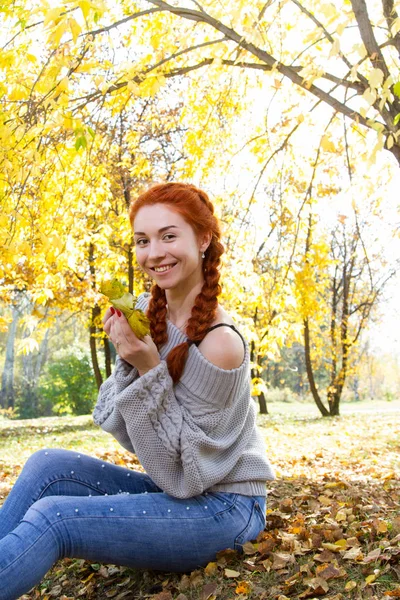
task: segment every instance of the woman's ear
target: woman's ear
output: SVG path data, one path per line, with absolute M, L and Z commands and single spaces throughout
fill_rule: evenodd
M 211 242 L 212 238 L 212 233 L 206 233 L 208 234 L 204 234 L 200 239 L 200 244 L 199 248 L 200 252 L 205 252 L 209 246 Z

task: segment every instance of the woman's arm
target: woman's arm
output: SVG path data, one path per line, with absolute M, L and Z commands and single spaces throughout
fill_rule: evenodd
M 120 444 L 129 451 L 135 452 L 127 432 L 124 419 L 115 406 L 115 398 L 121 391 L 139 377 L 138 370 L 127 363 L 117 356 L 116 362 L 113 373 L 100 387 L 97 402 L 93 411 L 93 419 L 96 424 L 102 427 L 104 422 L 113 414 L 114 427 L 114 431 L 111 432 Z
M 201 399 L 198 389 L 195 396 L 181 384 L 174 387 L 165 360 L 120 392 L 114 400 L 116 409 L 101 426 L 117 437 L 116 429 L 120 425 L 118 415 L 122 415 L 128 436 L 143 467 L 158 486 L 170 495 L 183 498 L 197 495 L 219 482 L 233 469 L 247 445 L 254 430 L 255 413 L 250 408 L 250 398 L 246 364 L 232 371 L 224 371 L 202 359 L 212 372 L 208 375 L 223 377 L 220 388 L 219 397 Z M 194 361 L 199 353 L 198 349 L 193 349 Z M 235 390 L 236 398 L 230 399 L 231 391 Z

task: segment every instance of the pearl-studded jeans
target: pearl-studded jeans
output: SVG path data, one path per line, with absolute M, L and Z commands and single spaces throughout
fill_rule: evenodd
M 37 584 L 58 559 L 72 557 L 139 568 L 184 572 L 204 565 L 215 558 L 216 551 L 231 547 L 239 550 L 244 542 L 255 538 L 265 525 L 265 497 L 251 497 L 233 493 L 211 492 L 187 499 L 177 499 L 162 492 L 146 474 L 137 472 L 72 451 L 57 449 L 39 450 L 30 457 L 0 511 L 0 600 L 14 600 Z

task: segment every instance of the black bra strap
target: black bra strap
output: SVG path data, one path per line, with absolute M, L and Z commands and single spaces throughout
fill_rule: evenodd
M 207 330 L 205 335 L 211 331 L 215 329 L 223 326 L 227 326 L 231 328 L 233 330 L 240 336 L 245 346 L 245 342 L 243 337 L 239 331 L 237 330 L 235 326 L 230 324 L 224 323 L 220 323 L 211 327 Z M 198 347 L 199 345 L 203 340 L 194 341 L 192 340 L 188 340 L 188 342 L 189 348 L 192 344 Z

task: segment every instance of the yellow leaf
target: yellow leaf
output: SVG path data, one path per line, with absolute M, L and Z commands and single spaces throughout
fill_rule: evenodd
M 247 581 L 239 581 L 237 586 L 235 589 L 235 593 L 238 594 L 248 595 L 251 591 L 251 586 L 249 582 Z
M 12 321 L 12 319 L 13 318 L 0 316 L 0 332 L 7 332 L 8 328 L 8 326 Z
M 336 553 L 340 552 L 341 548 L 333 543 L 327 542 L 322 542 L 322 547 L 326 549 Z
M 139 94 L 140 90 L 140 86 L 135 82 L 131 80 L 132 81 L 129 81 L 127 85 L 127 89 L 131 92 L 137 94 Z
M 63 36 L 66 30 L 66 25 L 65 21 L 63 21 L 53 30 L 48 39 L 49 43 L 53 46 L 55 47 L 59 46 L 61 39 Z
M 369 88 L 364 92 L 363 97 L 370 106 L 373 105 L 376 100 L 376 91 L 373 89 Z
M 342 488 L 346 488 L 349 486 L 345 482 L 339 481 L 335 482 L 329 482 L 324 485 L 325 489 Z M 342 215 L 338 215 L 338 220 L 343 223 L 347 217 L 348 216 Z
M 26 338 L 22 340 L 21 340 L 19 344 L 19 349 L 18 347 L 17 355 L 27 355 L 33 352 L 34 351 L 39 349 L 39 345 L 37 341 L 33 338 Z
M 80 0 L 78 3 L 79 6 L 82 11 L 83 15 L 85 19 L 88 17 L 91 7 L 91 4 L 89 0 Z
M 336 148 L 332 141 L 325 135 L 324 135 L 321 140 L 321 145 L 322 149 L 328 152 L 335 152 Z
M 396 35 L 400 30 L 400 17 L 397 17 L 392 23 L 391 27 L 391 31 L 392 37 L 395 37 Z
M 378 520 L 377 526 L 376 528 L 378 533 L 386 533 L 388 530 L 387 525 L 385 521 Z
M 362 560 L 363 556 L 363 554 L 360 548 L 355 546 L 351 548 L 343 554 L 343 559 L 350 560 Z
M 74 43 L 76 43 L 77 39 L 82 31 L 80 26 L 74 18 L 70 18 L 69 20 L 69 24 L 73 38 Z
M 60 6 L 55 8 L 47 10 L 45 15 L 44 22 L 44 27 L 46 27 L 53 22 L 56 26 L 59 22 L 61 17 L 61 13 L 64 11 L 64 7 Z
M 377 68 L 373 68 L 370 72 L 369 77 L 369 83 L 372 89 L 373 88 L 377 88 L 382 85 L 384 74 L 382 70 Z
M 365 580 L 366 584 L 368 585 L 374 582 L 377 578 L 379 574 L 379 570 L 378 573 L 374 573 L 366 577 Z
M 345 591 L 350 591 L 357 587 L 357 583 L 355 581 L 351 580 L 352 581 L 348 581 L 345 586 Z
M 215 575 L 218 571 L 218 567 L 216 562 L 209 562 L 204 569 L 205 573 L 209 576 Z
M 240 576 L 240 572 L 226 568 L 225 567 L 224 572 L 225 577 L 230 578 L 235 578 Z
M 58 91 L 62 91 L 62 92 L 67 90 L 69 85 L 69 81 L 68 77 L 64 77 L 58 84 Z

